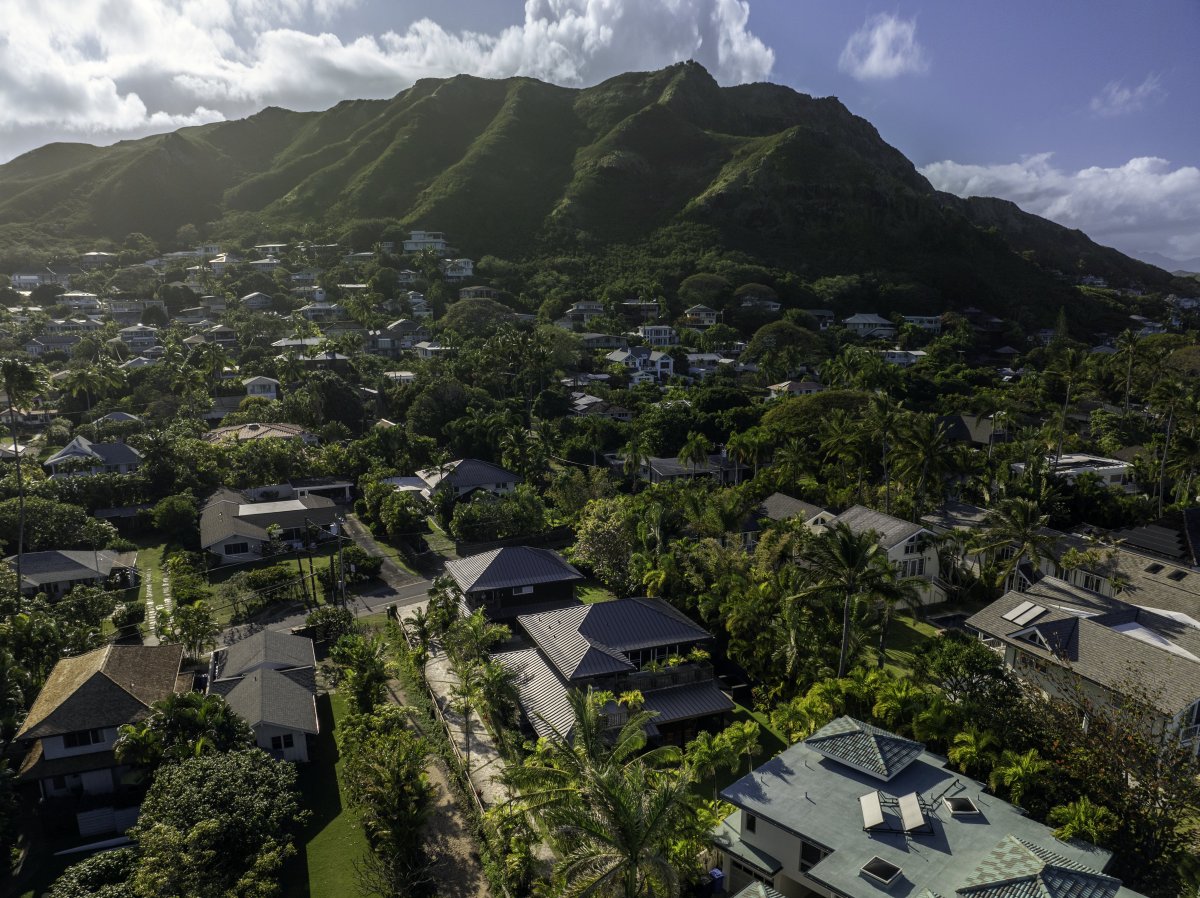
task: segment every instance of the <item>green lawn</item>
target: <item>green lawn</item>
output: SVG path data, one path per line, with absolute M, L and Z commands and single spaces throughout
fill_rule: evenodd
M 938 631 L 935 627 L 924 621 L 907 617 L 896 617 L 891 622 L 885 647 L 886 662 L 884 666 L 892 673 L 903 676 L 912 672 L 913 650 L 922 643 L 935 637 Z
M 336 726 L 349 712 L 344 697 L 335 694 L 318 698 L 320 733 L 315 742 L 315 750 L 309 763 L 299 767 L 298 781 L 304 805 L 313 815 L 298 839 L 297 852 L 285 869 L 283 894 L 299 898 L 360 898 L 354 863 L 368 851 L 365 838 L 341 794 L 340 764 L 334 736 Z
M 593 579 L 589 578 L 583 582 L 579 589 L 578 594 L 579 599 L 586 604 L 611 601 L 616 599 L 615 594 L 605 588 Z
M 787 748 L 788 744 L 781 734 L 771 727 L 767 714 L 756 712 L 738 703 L 732 715 L 732 722 L 756 721 L 759 725 L 759 751 L 749 762 L 754 768 L 761 765 Z M 734 770 L 722 769 L 695 784 L 693 788 L 696 794 L 706 800 L 712 799 L 713 795 L 747 774 L 747 759 L 743 757 Z

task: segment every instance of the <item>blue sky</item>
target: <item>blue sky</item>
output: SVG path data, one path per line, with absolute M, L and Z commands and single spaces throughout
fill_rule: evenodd
M 0 0 L 0 161 L 52 140 L 111 141 L 197 123 L 243 116 L 267 105 L 319 110 L 347 97 L 390 97 L 421 77 L 467 72 L 493 77 L 526 74 L 574 86 L 591 84 L 624 70 L 656 68 L 687 57 L 699 60 L 724 84 L 769 79 L 818 96 L 835 95 L 908 156 L 937 187 L 961 194 L 996 194 L 1130 253 L 1159 253 L 1180 260 L 1200 258 L 1200 2 L 1196 0 L 1075 0 L 983 2 L 928 0 L 887 4 L 841 0 L 449 0 L 436 4 L 406 0 L 45 0 L 37 4 Z

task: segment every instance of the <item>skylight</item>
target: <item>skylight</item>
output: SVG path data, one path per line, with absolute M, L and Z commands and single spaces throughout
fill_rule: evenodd
M 1156 563 L 1147 566 L 1144 570 L 1146 573 L 1155 574 L 1160 573 L 1165 567 L 1161 564 Z
M 1019 626 L 1023 626 L 1027 625 L 1042 615 L 1046 613 L 1047 609 L 1038 605 L 1034 605 L 1012 620 Z
M 1024 601 L 1002 616 L 1004 620 L 1013 621 L 1033 607 L 1035 607 L 1035 603 L 1028 601 Z
M 1167 578 L 1178 583 L 1188 576 L 1188 572 L 1186 571 L 1177 569 L 1169 574 L 1168 573 Z
M 943 799 L 947 808 L 953 816 L 966 816 L 977 815 L 981 813 L 979 809 L 974 802 L 969 796 L 954 796 Z
M 861 872 L 887 885 L 895 881 L 902 871 L 900 867 L 875 855 L 861 868 Z

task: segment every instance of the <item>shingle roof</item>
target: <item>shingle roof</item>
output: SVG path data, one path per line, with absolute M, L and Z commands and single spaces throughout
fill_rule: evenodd
M 822 755 L 888 781 L 924 752 L 924 745 L 843 715 L 826 725 L 805 740 L 805 744 Z
M 303 439 L 313 437 L 305 428 L 299 425 L 286 423 L 248 423 L 217 428 L 204 434 L 202 438 L 208 443 L 239 442 L 258 439 L 278 438 L 283 439 Z
M 26 581 L 25 585 L 37 587 L 48 583 L 109 576 L 118 558 L 113 552 L 84 550 L 53 550 L 40 552 L 24 553 L 21 557 L 22 579 Z M 13 555 L 4 560 L 14 564 L 17 556 Z
M 832 520 L 831 525 L 844 522 L 855 534 L 867 531 L 876 531 L 880 544 L 889 549 L 899 544 L 924 529 L 921 525 L 909 522 L 856 504 Z
M 237 677 L 264 665 L 279 669 L 315 667 L 315 654 L 313 640 L 277 630 L 262 630 L 250 636 L 214 653 L 212 666 L 216 678 Z
M 957 891 L 958 895 L 985 896 L 992 898 L 1114 898 L 1121 889 L 1121 881 L 1092 870 L 1036 843 L 1028 842 L 1008 834 L 981 862 Z
M 759 507 L 760 515 L 774 521 L 780 521 L 797 518 L 803 521 L 807 521 L 820 514 L 824 513 L 824 509 L 810 503 L 800 500 L 779 492 L 775 492 L 762 501 Z
M 301 732 L 315 734 L 319 731 L 314 689 L 311 685 L 299 682 L 300 672 L 283 673 L 270 669 L 259 669 L 245 676 L 224 696 L 230 707 L 253 728 L 264 724 Z M 310 683 L 312 672 L 309 668 L 308 672 Z
M 509 588 L 519 586 L 582 580 L 583 575 L 554 552 L 547 549 L 518 546 L 497 549 L 460 559 L 446 564 L 445 569 L 463 593 Z
M 76 436 L 73 440 L 43 463 L 47 466 L 71 459 L 89 459 L 99 464 L 112 465 L 124 465 L 137 464 L 141 459 L 140 453 L 132 447 L 124 443 L 95 443 L 81 436 Z
M 1071 673 L 1116 692 L 1124 692 L 1132 685 L 1139 685 L 1160 710 L 1173 716 L 1200 698 L 1200 622 L 1183 613 L 1160 614 L 1132 605 L 1126 592 L 1119 598 L 1106 597 L 1047 576 L 1022 592 L 1011 591 L 967 619 L 967 626 L 1018 648 L 1022 652 L 1070 669 Z M 1003 618 L 1024 602 L 1033 602 L 1046 610 L 1023 624 Z M 1036 642 L 1037 637 L 1045 641 L 1049 649 Z
M 60 660 L 51 672 L 15 738 L 32 739 L 86 729 L 111 727 L 140 720 L 149 713 L 150 705 L 176 691 L 184 647 L 175 645 L 147 646 L 113 644 L 73 657 Z
M 418 471 L 416 475 L 422 478 L 431 489 L 435 489 L 444 482 L 450 487 L 461 490 L 466 490 L 501 483 L 520 483 L 524 480 L 518 475 L 498 465 L 477 459 L 461 459 L 450 463 L 445 471 L 434 468 Z

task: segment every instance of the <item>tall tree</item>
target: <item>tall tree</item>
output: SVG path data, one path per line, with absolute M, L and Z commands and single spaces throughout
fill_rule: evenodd
M 1048 528 L 1049 518 L 1032 499 L 1013 497 L 1001 501 L 986 517 L 984 527 L 973 550 L 994 557 L 997 553 L 1004 554 L 1012 551 L 1000 563 L 996 585 L 1003 586 L 1023 561 L 1028 560 L 1035 571 L 1040 570 L 1043 559 L 1054 557 L 1058 540 Z
M 43 369 L 15 357 L 8 357 L 0 361 L 0 376 L 11 415 L 10 420 L 19 505 L 15 568 L 16 576 L 16 587 L 19 593 L 22 582 L 22 557 L 24 550 L 25 508 L 25 491 L 16 417 L 16 409 L 30 404 L 41 391 L 45 382 Z

